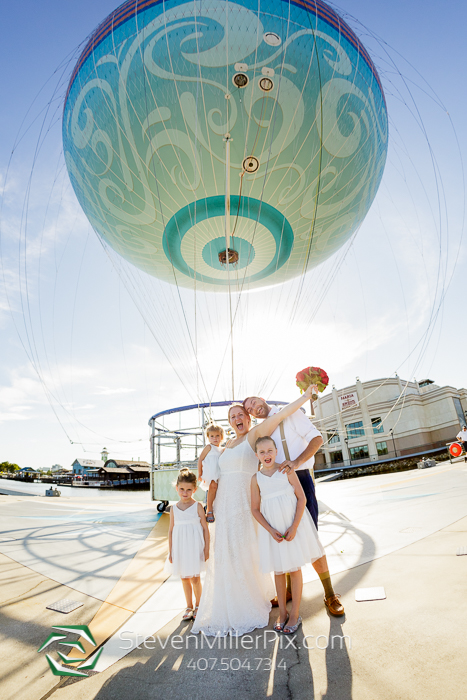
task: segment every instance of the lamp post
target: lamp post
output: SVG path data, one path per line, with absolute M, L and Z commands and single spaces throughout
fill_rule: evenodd
M 349 457 L 349 466 L 351 466 L 351 461 L 352 463 L 350 451 L 348 445 L 348 440 L 347 436 L 344 440 L 346 444 L 347 450 Z
M 393 443 L 394 456 L 397 457 L 397 454 L 395 445 L 395 441 L 393 429 L 391 428 L 389 432 L 391 433 L 391 435 Z

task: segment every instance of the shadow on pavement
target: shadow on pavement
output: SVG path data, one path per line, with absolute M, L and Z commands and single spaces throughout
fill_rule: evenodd
M 115 700 L 119 698 L 136 697 L 140 700 L 152 699 L 162 693 L 166 698 L 198 700 L 229 700 L 234 697 L 255 698 L 295 698 L 307 700 L 314 697 L 312 673 L 307 653 L 299 653 L 303 646 L 303 635 L 301 631 L 293 638 L 276 634 L 272 629 L 273 622 L 277 616 L 277 611 L 272 611 L 270 629 L 256 631 L 238 638 L 216 638 L 190 634 L 191 625 L 182 624 L 169 636 L 156 636 L 146 641 L 146 646 L 154 647 L 150 650 L 143 645 L 132 653 L 142 657 L 137 662 L 119 671 L 106 681 L 92 700 Z M 291 693 L 291 681 L 300 666 L 300 693 Z
M 329 642 L 326 651 L 326 661 L 327 689 L 326 693 L 322 696 L 322 700 L 351 700 L 352 696 L 352 670 L 347 645 L 344 637 L 345 633 L 343 629 L 343 620 L 339 618 L 330 617 L 330 621 Z

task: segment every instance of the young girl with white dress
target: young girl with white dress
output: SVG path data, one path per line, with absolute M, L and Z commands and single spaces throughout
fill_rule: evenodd
M 303 584 L 303 580 L 301 567 L 322 557 L 324 553 L 317 531 L 310 514 L 306 507 L 306 499 L 303 489 L 295 472 L 282 473 L 275 462 L 277 451 L 274 440 L 270 437 L 261 437 L 256 440 L 255 451 L 261 464 L 261 468 L 251 479 L 251 498 L 252 514 L 261 526 L 258 533 L 261 572 L 274 572 L 280 615 L 274 627 L 275 631 L 287 634 L 295 633 L 302 621 L 299 613 Z M 292 593 L 292 605 L 289 615 L 286 606 L 286 573 L 290 573 Z
M 175 486 L 176 491 L 180 497 L 180 501 L 173 505 L 170 512 L 169 539 L 169 553 L 164 569 L 164 573 L 179 575 L 182 581 L 187 607 L 183 615 L 182 620 L 195 619 L 202 591 L 200 574 L 204 569 L 209 556 L 209 530 L 207 526 L 204 509 L 201 503 L 194 500 L 193 496 L 197 488 L 197 478 L 195 473 L 185 468 L 180 471 Z M 193 609 L 193 592 L 195 599 L 195 606 Z
M 220 445 L 224 437 L 224 431 L 221 426 L 211 423 L 206 427 L 206 437 L 210 444 L 204 448 L 198 460 L 198 477 L 201 488 L 207 492 L 207 509 L 206 518 L 208 523 L 213 523 L 215 520 L 213 510 L 213 504 L 217 493 L 219 474 L 219 458 L 224 450 Z

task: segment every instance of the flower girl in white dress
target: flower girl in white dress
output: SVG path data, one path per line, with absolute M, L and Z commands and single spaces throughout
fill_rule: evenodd
M 197 487 L 197 478 L 195 473 L 185 468 L 179 473 L 175 487 L 177 492 L 180 497 L 180 501 L 171 506 L 169 532 L 169 553 L 164 569 L 164 573 L 179 575 L 182 581 L 187 607 L 182 619 L 186 620 L 195 619 L 202 591 L 200 573 L 205 567 L 205 563 L 209 556 L 209 532 L 202 504 L 192 499 Z M 193 592 L 195 597 L 195 606 L 193 609 Z
M 277 451 L 274 440 L 270 437 L 259 437 L 255 445 L 255 450 L 262 467 L 252 478 L 251 487 L 251 499 L 252 513 L 261 526 L 258 534 L 260 558 L 260 569 L 264 572 L 274 572 L 280 616 L 273 628 L 277 631 L 289 634 L 295 633 L 302 621 L 299 613 L 303 584 L 303 580 L 301 567 L 322 557 L 324 553 L 317 531 L 310 514 L 306 507 L 306 498 L 302 487 L 294 470 L 287 474 L 280 472 L 275 462 Z M 286 573 L 290 573 L 292 592 L 292 604 L 289 616 L 286 606 Z
M 224 437 L 224 431 L 221 426 L 211 423 L 206 427 L 206 436 L 210 444 L 204 448 L 198 460 L 198 478 L 202 489 L 208 491 L 207 498 L 207 523 L 213 523 L 215 519 L 213 512 L 213 503 L 217 493 L 219 474 L 219 458 L 223 451 L 220 445 Z

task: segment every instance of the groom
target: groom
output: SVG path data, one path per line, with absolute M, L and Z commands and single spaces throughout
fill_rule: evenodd
M 306 504 L 317 529 L 318 527 L 318 507 L 313 480 L 309 471 L 313 469 L 314 461 L 314 456 L 323 443 L 322 435 L 300 409 L 283 421 L 283 431 L 278 427 L 271 436 L 274 440 L 278 449 L 277 462 L 281 464 L 280 471 L 287 473 L 291 470 L 295 470 L 305 493 L 307 500 Z M 319 576 L 324 588 L 324 602 L 331 615 L 340 616 L 344 614 L 344 609 L 333 589 L 329 572 L 326 555 L 312 564 Z M 278 412 L 280 408 L 268 405 L 264 399 L 252 395 L 244 400 L 243 405 L 246 412 L 258 419 L 262 420 Z

